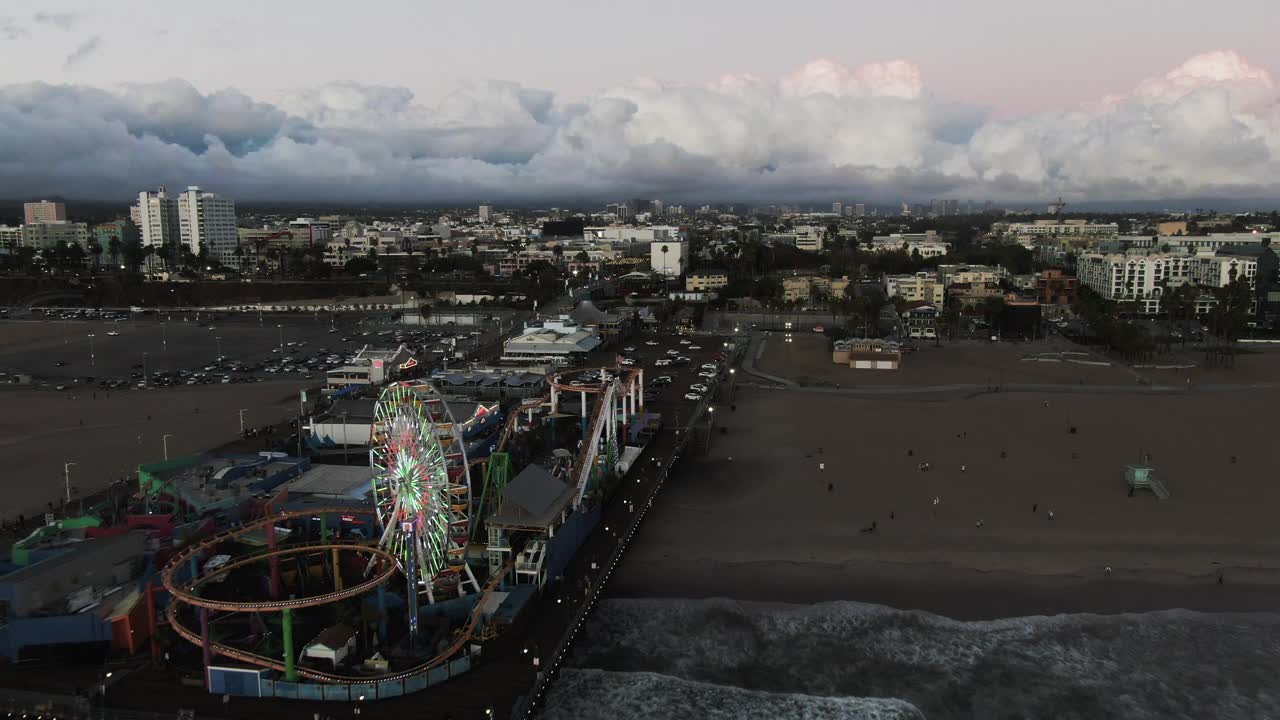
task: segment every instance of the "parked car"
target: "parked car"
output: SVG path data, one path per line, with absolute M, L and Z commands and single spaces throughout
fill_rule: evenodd
M 700 394 L 692 393 L 688 393 L 684 396 L 686 400 L 699 401 L 703 398 Z
M 692 391 L 700 393 L 704 393 L 708 391 L 708 386 L 701 384 L 692 384 L 689 389 Z

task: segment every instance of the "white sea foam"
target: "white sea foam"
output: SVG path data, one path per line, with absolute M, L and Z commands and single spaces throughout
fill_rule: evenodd
M 657 674 L 705 685 L 832 699 L 894 698 L 932 718 L 1269 718 L 1280 714 L 1280 614 L 1207 614 L 1178 611 L 1110 616 L 1068 615 L 964 623 L 925 613 L 847 602 L 802 606 L 753 604 L 721 599 L 693 600 L 607 600 L 593 616 L 570 661 L 575 668 L 607 671 L 578 682 L 575 703 L 594 692 L 602 696 L 636 691 L 635 674 Z M 610 720 L 652 715 L 611 712 Z M 670 688 L 654 685 L 649 690 L 660 695 Z M 773 717 L 809 717 L 807 711 Z M 736 696 L 734 702 L 752 703 L 753 699 Z
M 546 712 L 541 716 L 549 720 L 617 720 L 621 718 L 698 718 L 702 720 L 776 720 L 780 718 L 804 718 L 808 720 L 924 720 L 924 716 L 908 703 L 893 699 L 812 696 L 792 693 L 772 693 L 690 681 L 653 673 L 635 673 L 569 669 L 563 672 L 550 693 Z

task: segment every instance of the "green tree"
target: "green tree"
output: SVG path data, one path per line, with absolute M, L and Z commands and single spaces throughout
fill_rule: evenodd
M 111 236 L 108 241 L 107 249 L 113 264 L 119 264 L 122 256 L 121 254 L 122 246 L 120 239 L 116 236 Z

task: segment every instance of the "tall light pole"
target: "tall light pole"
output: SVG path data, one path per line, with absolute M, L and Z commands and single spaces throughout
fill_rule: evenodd
M 223 356 L 222 357 L 220 342 L 221 338 L 219 336 L 215 336 L 215 340 L 217 352 L 217 360 L 221 361 Z
M 240 432 L 243 437 L 245 431 L 244 420 L 244 414 L 248 409 L 241 409 L 238 411 L 239 417 L 239 422 Z
M 96 365 L 95 361 L 94 340 L 95 335 L 91 333 L 88 334 L 90 353 L 91 367 Z
M 64 474 L 66 503 L 69 505 L 71 498 L 71 493 L 69 477 L 69 468 L 78 464 L 74 462 L 66 462 L 64 465 Z
M 144 386 L 149 386 L 148 361 L 148 353 L 144 351 L 143 354 L 143 359 L 144 377 L 143 382 Z
M 279 342 L 279 351 L 282 358 L 284 354 L 283 332 L 283 328 L 282 324 L 277 324 L 276 326 L 278 330 Z
M 165 434 L 162 438 L 164 457 L 166 461 L 170 458 L 169 457 L 167 446 L 167 441 L 169 437 L 173 437 L 173 434 Z

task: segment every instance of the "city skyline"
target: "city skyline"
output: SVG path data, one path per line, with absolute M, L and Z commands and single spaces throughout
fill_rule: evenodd
M 666 53 L 630 53 L 643 33 L 620 33 L 611 52 L 598 46 L 616 12 L 603 9 L 586 24 L 587 8 L 546 10 L 514 38 L 508 25 L 533 11 L 513 6 L 484 12 L 398 7 L 405 26 L 476 27 L 472 53 L 428 52 L 410 63 L 398 27 L 382 27 L 373 45 L 364 18 L 336 26 L 335 6 L 321 2 L 305 17 L 284 16 L 280 7 L 255 8 L 254 20 L 231 2 L 192 27 L 167 21 L 152 27 L 87 3 L 17 3 L 0 14 L 0 143 L 0 198 L 51 196 L 112 201 L 158 185 L 212 187 L 237 201 L 359 201 L 527 204 L 650 196 L 685 202 L 829 202 L 834 199 L 880 204 L 942 196 L 1037 204 L 1060 195 L 1072 203 L 1257 198 L 1280 195 L 1280 95 L 1271 70 L 1280 67 L 1280 54 L 1237 23 L 1226 36 L 1213 29 L 1230 17 L 1264 19 L 1277 11 L 1259 3 L 1235 2 L 1206 26 L 1199 10 L 1145 17 L 1130 3 L 1090 36 L 1091 45 L 1115 44 L 1109 65 L 1056 50 L 1078 17 L 1036 26 L 1034 13 L 1004 9 L 979 50 L 965 30 L 977 31 L 976 15 L 933 4 L 929 22 L 951 18 L 955 38 L 930 42 L 897 11 L 809 4 L 770 29 L 775 38 L 751 58 L 759 43 L 704 38 L 724 51 L 674 64 Z M 789 33 L 821 9 L 835 25 L 853 21 L 887 28 L 868 42 L 842 43 L 806 25 L 802 44 Z M 354 52 L 264 53 L 281 30 L 348 45 Z M 680 47 L 691 23 L 709 12 L 703 7 L 675 15 L 661 39 Z M 1138 54 L 1120 31 L 1138 29 L 1170 41 Z M 163 62 L 145 62 L 145 56 L 177 41 L 189 50 Z M 563 20 L 566 43 L 547 43 L 538 31 Z M 751 12 L 721 13 L 717 29 L 737 28 Z M 447 50 L 460 41 L 439 32 L 425 34 L 429 46 Z M 938 52 L 959 42 L 970 49 L 949 63 Z M 641 28 L 653 18 L 620 18 Z M 1039 87 L 1027 85 L 1027 72 L 1039 73 Z M 317 34 L 341 26 L 344 37 Z M 1033 36 L 1045 52 L 1029 52 Z

